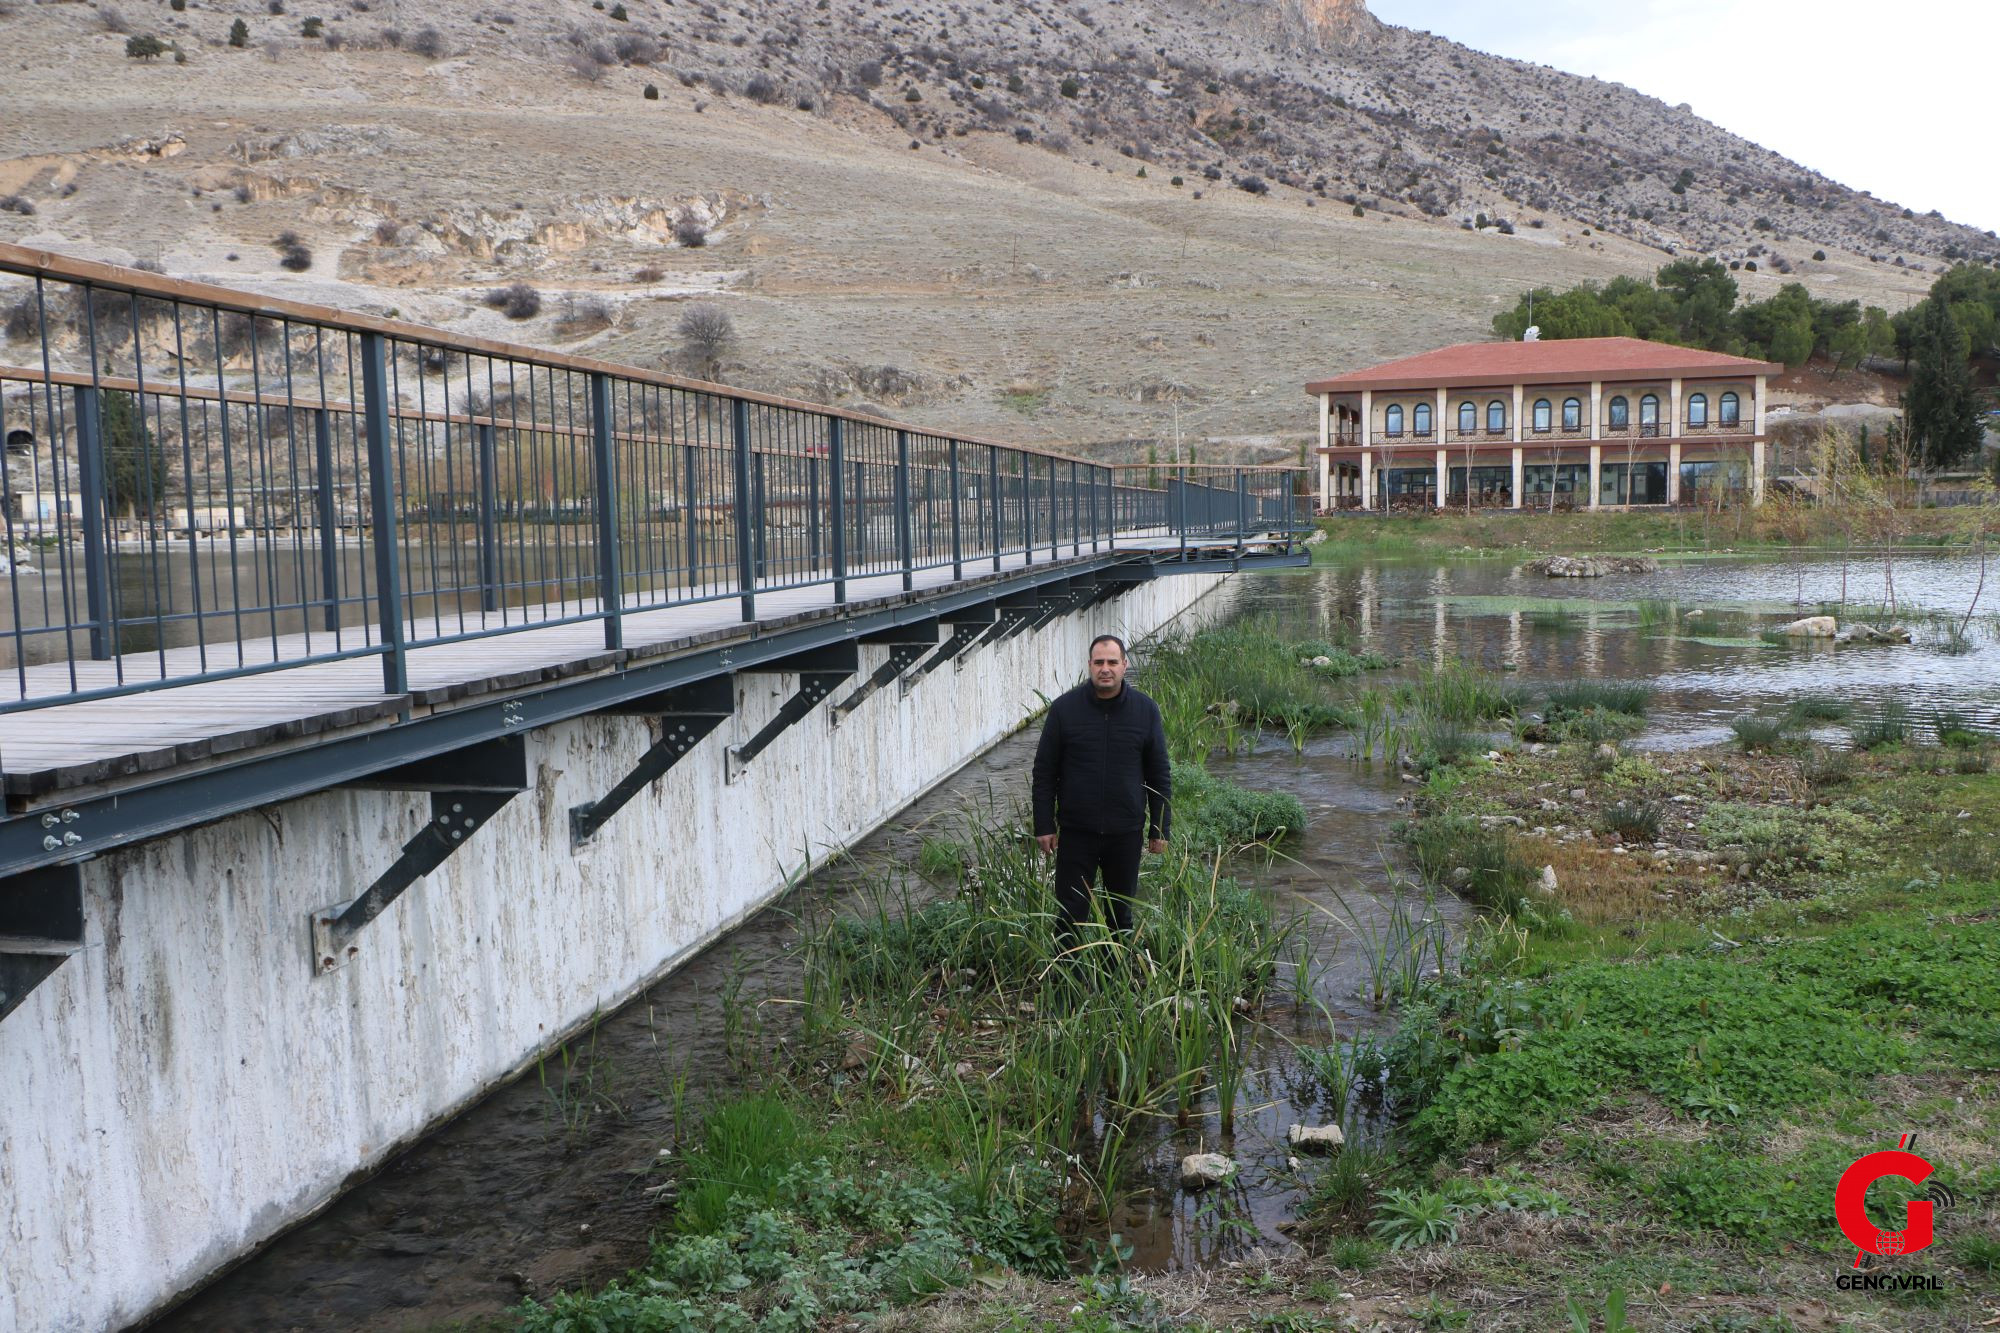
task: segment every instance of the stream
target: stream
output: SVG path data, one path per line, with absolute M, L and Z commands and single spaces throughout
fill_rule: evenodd
M 848 904 L 879 866 L 912 867 L 926 835 L 948 835 L 963 810 L 1024 804 L 1033 728 L 986 751 L 807 885 L 597 1024 L 593 1031 L 404 1151 L 313 1219 L 283 1235 L 154 1325 L 171 1330 L 416 1329 L 496 1315 L 525 1298 L 612 1280 L 645 1256 L 649 1233 L 663 1215 L 652 1168 L 661 1145 L 672 1141 L 676 1083 L 685 1077 L 691 1104 L 730 1087 L 730 1049 L 763 998 L 796 993 L 797 916 Z M 1399 661 L 1373 681 L 1454 661 L 1509 675 L 1536 701 L 1547 684 L 1582 678 L 1649 681 L 1655 693 L 1642 746 L 1685 747 L 1727 739 L 1730 719 L 1809 693 L 1836 694 L 1863 710 L 1900 699 L 1920 730 L 1939 707 L 2000 729 L 2000 567 L 1960 643 L 1947 642 L 1980 582 L 1979 562 L 1967 557 L 1898 554 L 1892 573 L 1899 621 L 1916 632 L 1911 647 L 1770 644 L 1759 633 L 1844 599 L 1851 608 L 1890 600 L 1880 560 L 1710 558 L 1668 563 L 1657 573 L 1571 581 L 1528 576 L 1504 560 L 1357 562 L 1242 578 L 1220 591 L 1226 614 L 1275 616 L 1301 640 L 1344 622 L 1361 649 Z M 1364 939 L 1423 915 L 1449 935 L 1470 909 L 1448 896 L 1421 896 L 1399 879 L 1393 833 L 1412 789 L 1392 766 L 1352 762 L 1344 734 L 1313 739 L 1301 754 L 1268 735 L 1250 753 L 1213 757 L 1210 771 L 1248 787 L 1290 791 L 1306 803 L 1308 826 L 1277 860 L 1236 870 L 1306 920 L 1315 951 L 1314 1005 L 1273 1004 L 1253 1036 L 1231 1153 L 1241 1170 L 1227 1190 L 1187 1195 L 1175 1183 L 1180 1154 L 1219 1146 L 1168 1126 L 1140 1151 L 1130 1195 L 1114 1221 L 1142 1271 L 1198 1267 L 1289 1244 L 1278 1225 L 1297 1214 L 1305 1179 L 1287 1164 L 1286 1129 L 1330 1120 L 1328 1093 L 1293 1045 L 1328 1041 L 1322 1006 L 1339 1038 L 1386 1037 L 1393 1016 L 1371 1006 Z M 1350 1115 L 1349 1133 L 1372 1130 Z

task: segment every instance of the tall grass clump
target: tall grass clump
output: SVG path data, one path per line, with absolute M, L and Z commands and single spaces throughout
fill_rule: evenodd
M 1650 687 L 1641 682 L 1583 681 L 1562 684 L 1551 691 L 1544 712 L 1546 728 L 1555 739 L 1585 740 L 1593 743 L 1632 735 L 1641 729 L 1650 700 Z
M 1739 747 L 1746 752 L 1767 751 L 1775 747 L 1786 737 L 1788 721 L 1784 716 L 1764 714 L 1745 714 L 1732 720 L 1731 728 Z
M 1323 641 L 1295 641 L 1270 623 L 1255 620 L 1162 640 L 1152 647 L 1134 678 L 1161 705 L 1176 760 L 1200 760 L 1219 743 L 1231 749 L 1265 727 L 1284 730 L 1297 746 L 1307 736 L 1345 725 L 1347 714 L 1332 698 L 1331 683 L 1341 672 L 1312 666 L 1314 659 L 1334 656 L 1316 650 L 1335 647 Z
M 1477 903 L 1513 911 L 1535 880 L 1535 870 L 1515 852 L 1503 829 L 1485 827 L 1475 816 L 1441 815 L 1423 819 L 1409 826 L 1405 836 L 1417 868 L 1427 882 L 1452 889 Z
M 1788 711 L 1792 718 L 1801 722 L 1824 721 L 1843 721 L 1852 714 L 1852 705 L 1846 700 L 1834 696 L 1813 694 L 1801 696 L 1791 701 Z
M 1908 737 L 1910 726 L 1908 705 L 1899 697 L 1891 696 L 1882 701 L 1870 714 L 1856 719 L 1850 726 L 1850 734 L 1855 747 L 1861 749 L 1877 749 L 1904 743 Z

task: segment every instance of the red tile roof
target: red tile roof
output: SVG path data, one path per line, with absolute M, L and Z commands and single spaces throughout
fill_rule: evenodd
M 1481 342 L 1450 346 L 1306 384 L 1308 394 L 1523 383 L 1558 383 L 1590 380 L 1652 378 L 1715 378 L 1781 374 L 1784 368 L 1778 364 L 1634 338 L 1605 337 L 1527 342 Z

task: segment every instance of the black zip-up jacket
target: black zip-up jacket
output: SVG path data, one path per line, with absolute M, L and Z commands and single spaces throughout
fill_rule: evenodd
M 1156 702 L 1127 682 L 1112 699 L 1099 699 L 1089 681 L 1059 696 L 1049 708 L 1033 765 L 1033 817 L 1036 836 L 1054 834 L 1059 828 L 1099 834 L 1146 831 L 1149 838 L 1168 838 L 1170 826 L 1171 772 L 1162 716 Z

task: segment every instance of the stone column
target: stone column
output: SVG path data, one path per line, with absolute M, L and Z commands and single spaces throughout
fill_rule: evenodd
M 1369 510 L 1373 508 L 1372 463 L 1372 456 L 1370 451 L 1363 447 L 1359 456 L 1360 509 Z
M 1680 498 L 1680 474 L 1682 451 L 1682 444 L 1677 439 L 1669 445 L 1669 467 L 1667 481 L 1667 504 L 1678 505 Z
M 1590 447 L 1590 455 L 1588 508 L 1592 510 L 1599 508 L 1601 462 L 1602 448 L 1601 444 L 1593 443 Z
M 1330 440 L 1331 395 L 1322 393 L 1319 397 L 1319 504 L 1321 509 L 1333 508 L 1334 497 L 1331 487 L 1332 460 L 1329 452 Z
M 1677 377 L 1670 380 L 1670 408 L 1672 413 L 1671 424 L 1665 435 L 1670 438 L 1679 437 L 1682 433 L 1682 380 Z
M 1603 386 L 1601 381 L 1593 381 L 1591 385 L 1590 404 L 1590 421 L 1589 440 L 1596 441 L 1601 438 L 1601 404 Z
M 1518 445 L 1523 439 L 1522 415 L 1524 398 L 1524 384 L 1516 383 L 1513 387 L 1512 428 L 1511 439 Z
M 1434 421 L 1435 440 L 1440 444 L 1444 443 L 1445 422 L 1447 406 L 1447 390 L 1441 386 L 1436 392 L 1435 416 Z
M 1765 500 L 1766 477 L 1766 445 L 1761 439 L 1753 442 L 1751 456 L 1751 496 L 1753 505 L 1761 505 Z
M 1438 447 L 1435 451 L 1435 467 L 1436 491 L 1434 499 L 1435 507 L 1441 509 L 1445 507 L 1448 478 L 1448 455 L 1445 447 Z M 1470 478 L 1468 474 L 1468 487 L 1470 487 Z
M 1517 509 L 1523 508 L 1523 484 L 1524 480 L 1523 449 L 1518 445 L 1512 449 L 1512 480 L 1511 507 Z

